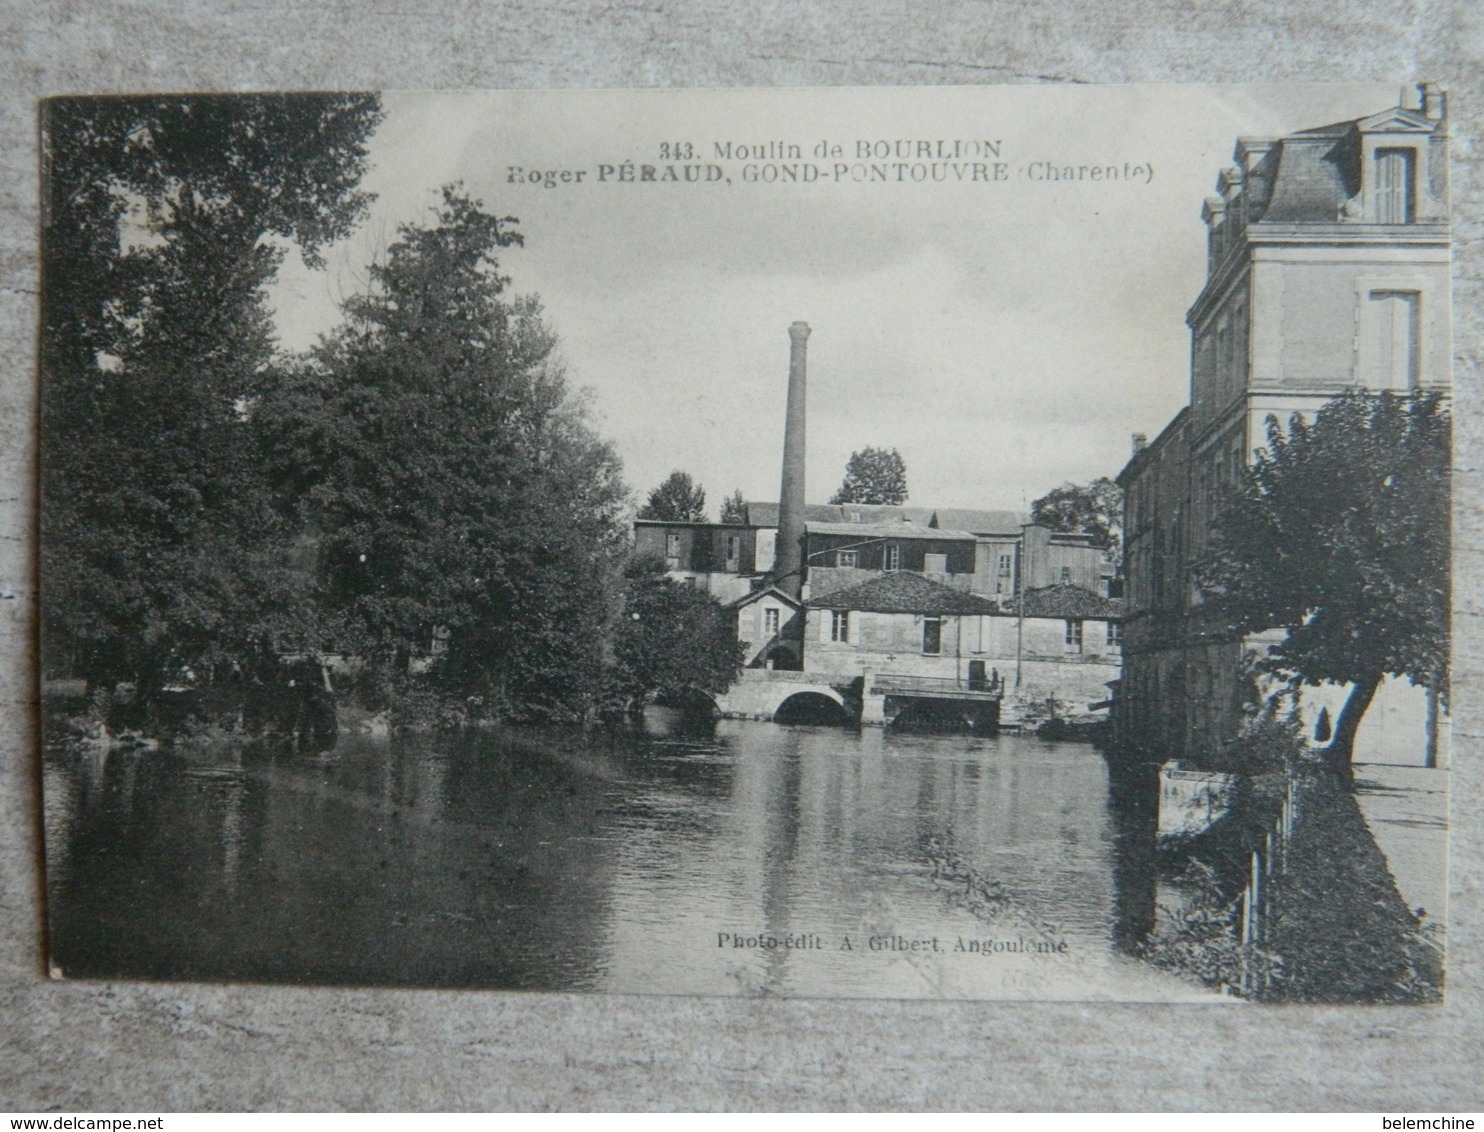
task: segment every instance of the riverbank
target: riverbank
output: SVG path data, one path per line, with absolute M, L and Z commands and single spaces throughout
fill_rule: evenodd
M 1258 995 L 1265 1000 L 1318 1003 L 1421 1003 L 1441 1001 L 1443 981 L 1442 942 L 1412 915 L 1364 818 L 1355 792 L 1331 775 L 1316 775 L 1302 790 L 1300 816 L 1289 845 L 1288 871 L 1276 889 L 1264 948 L 1281 960 L 1270 985 Z
M 1379 782 L 1358 769 L 1355 784 L 1306 760 L 1294 760 L 1281 769 L 1239 780 L 1223 817 L 1201 833 L 1166 836 L 1160 846 L 1161 871 L 1172 899 L 1139 953 L 1159 966 L 1258 1001 L 1328 1003 L 1421 1003 L 1441 1001 L 1445 933 L 1440 916 L 1418 915 L 1411 896 L 1425 891 L 1440 901 L 1444 886 L 1441 812 L 1436 825 L 1418 817 L 1445 804 L 1445 794 L 1428 790 L 1384 787 L 1391 778 L 1383 767 Z M 1383 853 L 1371 823 L 1383 828 L 1388 851 Z M 1408 890 L 1400 890 L 1395 875 L 1408 876 Z

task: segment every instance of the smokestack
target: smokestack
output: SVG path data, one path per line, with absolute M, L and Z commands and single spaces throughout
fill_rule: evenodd
M 796 321 L 788 329 L 791 347 L 779 514 L 779 526 L 775 563 L 775 578 L 782 589 L 796 598 L 801 594 L 805 521 L 806 345 L 811 330 L 807 323 Z

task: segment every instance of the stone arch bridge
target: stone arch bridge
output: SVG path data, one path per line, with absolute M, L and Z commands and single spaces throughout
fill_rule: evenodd
M 833 677 L 824 674 L 776 670 L 744 669 L 736 683 L 724 693 L 715 697 L 716 706 L 722 717 L 772 721 L 790 700 L 803 696 L 806 700 L 818 697 L 833 702 L 847 718 L 854 722 L 860 716 L 859 678 Z
M 789 718 L 796 712 L 811 717 L 838 715 L 841 722 L 877 725 L 893 724 L 904 712 L 931 713 L 941 720 L 951 718 L 977 726 L 998 728 L 1004 688 L 998 680 L 976 683 L 954 679 L 882 674 L 845 675 L 774 670 L 744 669 L 737 683 L 714 700 L 722 717 L 789 722 L 822 720 Z

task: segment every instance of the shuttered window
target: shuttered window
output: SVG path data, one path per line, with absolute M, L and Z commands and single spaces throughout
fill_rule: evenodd
M 1378 222 L 1389 224 L 1409 224 L 1415 222 L 1414 153 L 1411 149 L 1378 149 L 1375 154 L 1375 194 Z
M 1370 292 L 1372 322 L 1375 329 L 1375 346 L 1376 384 L 1381 388 L 1399 390 L 1416 389 L 1420 379 L 1420 296 L 1417 292 L 1380 290 Z

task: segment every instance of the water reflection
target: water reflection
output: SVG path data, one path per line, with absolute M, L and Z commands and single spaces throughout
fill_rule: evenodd
M 1022 737 L 933 736 L 727 722 L 701 729 L 659 712 L 647 728 L 591 733 L 557 731 L 344 741 L 329 755 L 310 757 L 256 753 L 48 755 L 46 787 L 54 961 L 69 974 L 688 993 L 1011 998 L 1199 998 L 1205 995 L 1119 951 L 1153 916 L 1152 826 L 1136 789 L 1111 791 L 1106 763 L 1091 747 Z M 941 863 L 947 853 L 962 865 L 955 880 Z
M 1132 952 L 1156 927 L 1157 891 L 1158 767 L 1151 763 L 1122 767 L 1119 774 L 1111 777 L 1109 785 L 1109 804 L 1115 833 L 1112 856 L 1112 875 L 1115 898 L 1113 936 L 1115 945 Z

